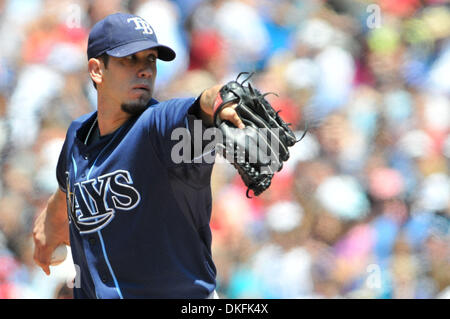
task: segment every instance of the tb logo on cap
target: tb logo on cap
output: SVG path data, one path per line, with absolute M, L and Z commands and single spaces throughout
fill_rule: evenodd
M 152 28 L 149 23 L 146 22 L 146 21 L 139 17 L 136 17 L 127 19 L 128 24 L 131 20 L 132 21 L 134 22 L 136 27 L 135 30 L 143 30 L 142 34 L 153 34 L 154 32 Z

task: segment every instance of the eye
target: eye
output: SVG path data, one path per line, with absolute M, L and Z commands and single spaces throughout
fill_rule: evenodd
M 155 55 L 149 55 L 148 57 L 148 61 L 153 63 L 156 62 L 157 58 Z
M 133 54 L 128 56 L 127 56 L 124 58 L 128 61 L 135 61 L 136 60 L 136 56 Z

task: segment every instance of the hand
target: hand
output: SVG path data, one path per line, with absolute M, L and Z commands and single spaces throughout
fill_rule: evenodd
M 213 125 L 214 109 L 214 104 L 218 93 L 222 85 L 216 85 L 208 89 L 203 92 L 200 99 L 200 117 L 208 127 Z M 239 128 L 245 128 L 245 126 L 235 110 L 237 103 L 230 103 L 227 105 L 225 105 L 219 114 L 219 116 L 222 120 L 226 120 L 230 122 L 234 125 Z
M 61 244 L 70 245 L 69 236 L 69 228 L 65 205 L 65 195 L 62 191 L 58 190 L 57 193 L 50 198 L 47 206 L 39 215 L 35 221 L 33 232 L 33 239 L 35 244 L 34 253 L 34 260 L 38 266 L 40 266 L 47 275 L 50 275 L 50 264 L 51 256 L 56 247 Z

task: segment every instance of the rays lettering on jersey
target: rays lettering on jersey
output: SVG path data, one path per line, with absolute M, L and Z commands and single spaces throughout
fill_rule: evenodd
M 117 170 L 117 171 L 96 177 L 96 178 L 76 183 L 71 187 L 68 171 L 66 174 L 66 180 L 67 190 L 66 195 L 69 214 L 69 221 L 74 223 L 81 234 L 95 232 L 105 227 L 114 217 L 117 210 L 128 211 L 136 207 L 139 203 L 141 198 L 139 192 L 132 186 L 133 182 L 129 172 L 125 170 Z M 110 208 L 107 203 L 110 203 Z

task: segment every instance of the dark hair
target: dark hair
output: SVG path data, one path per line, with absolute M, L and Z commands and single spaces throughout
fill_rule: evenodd
M 105 53 L 97 57 L 96 58 L 102 61 L 105 66 L 105 69 L 107 69 L 109 61 L 109 55 Z M 92 80 L 95 89 L 97 89 L 96 83 L 93 81 Z

